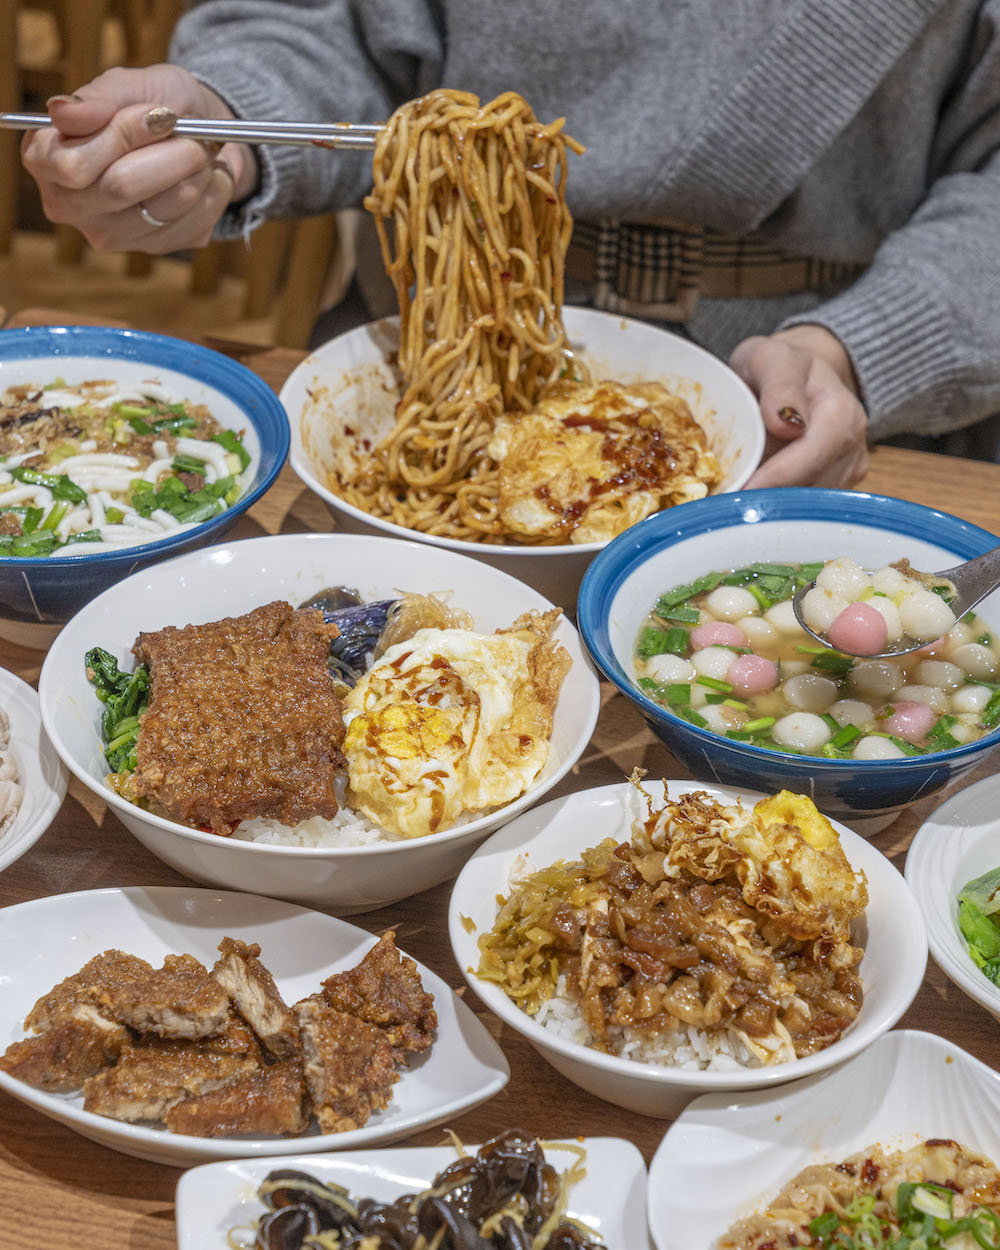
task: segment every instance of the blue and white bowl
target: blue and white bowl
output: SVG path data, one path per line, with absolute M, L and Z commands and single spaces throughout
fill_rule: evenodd
M 290 441 L 288 422 L 282 404 L 265 382 L 237 362 L 201 346 L 157 334 L 111 327 L 47 326 L 0 330 L 0 391 L 18 384 L 46 383 L 58 377 L 70 384 L 110 377 L 127 384 L 154 379 L 179 399 L 205 404 L 222 426 L 244 432 L 244 445 L 251 456 L 246 488 L 240 499 L 216 517 L 176 535 L 121 550 L 27 558 L 0 556 L 0 635 L 25 645 L 45 645 L 65 622 L 95 596 L 145 566 L 216 541 L 270 487 L 285 461 Z
M 777 791 L 784 788 L 810 795 L 825 813 L 852 825 L 864 820 L 866 832 L 885 824 L 903 807 L 934 794 L 979 764 L 1000 742 L 1000 728 L 969 744 L 942 752 L 890 760 L 834 760 L 775 751 L 728 739 L 689 723 L 649 698 L 637 685 L 632 657 L 635 640 L 647 614 L 661 593 L 711 571 L 737 568 L 755 562 L 812 562 L 847 554 L 869 569 L 906 557 L 916 568 L 932 571 L 947 568 L 1000 545 L 1000 538 L 954 516 L 913 503 L 870 494 L 812 488 L 780 488 L 709 497 L 651 517 L 627 531 L 597 555 L 584 576 L 578 602 L 578 625 L 595 664 L 638 708 L 653 731 L 696 779 L 753 790 Z M 1000 632 L 1000 593 L 993 593 L 975 610 L 994 632 Z

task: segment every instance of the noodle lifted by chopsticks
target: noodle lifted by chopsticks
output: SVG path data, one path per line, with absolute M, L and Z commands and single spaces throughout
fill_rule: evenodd
M 583 148 L 561 133 L 563 119 L 542 126 L 522 97 L 509 91 L 483 107 L 475 95 L 442 89 L 399 108 L 381 134 L 374 156 L 374 188 L 364 205 L 374 214 L 386 267 L 397 293 L 401 318 L 400 366 L 406 389 L 397 409 L 395 428 L 352 482 L 337 482 L 338 493 L 360 509 L 416 530 L 461 539 L 499 539 L 497 466 L 485 453 L 498 417 L 505 411 L 531 410 L 547 384 L 565 373 L 571 356 L 561 320 L 564 259 L 573 224 L 565 202 L 566 147 L 579 153 Z

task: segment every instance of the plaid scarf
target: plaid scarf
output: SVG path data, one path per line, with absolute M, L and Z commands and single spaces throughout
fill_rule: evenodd
M 762 240 L 751 236 L 739 238 L 684 224 L 640 224 L 605 220 L 594 223 L 576 221 L 567 259 L 566 275 L 592 285 L 594 307 L 625 315 L 679 322 L 689 320 L 700 296 L 715 298 L 766 297 L 814 291 L 826 297 L 846 288 L 868 267 L 865 263 L 839 262 L 790 255 Z

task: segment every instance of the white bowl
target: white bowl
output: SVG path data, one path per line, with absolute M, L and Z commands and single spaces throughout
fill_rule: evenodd
M 729 1072 L 684 1070 L 607 1055 L 556 1035 L 517 1007 L 501 988 L 474 975 L 479 963 L 478 937 L 493 928 L 499 895 L 508 895 L 512 879 L 570 858 L 610 837 L 627 842 L 634 816 L 645 816 L 645 805 L 630 782 L 583 791 L 550 802 L 508 824 L 485 843 L 468 862 L 453 888 L 448 927 L 455 957 L 470 986 L 491 1010 L 535 1047 L 559 1072 L 586 1090 L 622 1107 L 652 1116 L 672 1117 L 696 1094 L 716 1090 L 742 1090 L 782 1083 L 831 1067 L 863 1049 L 898 1020 L 919 990 L 926 964 L 926 938 L 920 913 L 903 879 L 890 862 L 862 838 L 834 821 L 848 861 L 867 875 L 870 902 L 863 917 L 854 926 L 855 941 L 866 949 L 860 968 L 865 1001 L 857 1019 L 836 1042 L 816 1054 L 784 1064 Z M 742 799 L 748 808 L 762 795 L 718 786 L 669 781 L 670 798 L 698 788 L 726 804 Z M 659 781 L 646 785 L 658 799 L 661 792 Z
M 398 318 L 393 317 L 353 330 L 321 346 L 293 371 L 279 393 L 291 423 L 291 465 L 304 483 L 330 505 L 339 528 L 347 532 L 392 534 L 471 555 L 517 577 L 566 609 L 572 610 L 582 574 L 602 543 L 573 544 L 539 547 L 514 544 L 492 545 L 427 535 L 384 521 L 344 501 L 328 487 L 339 447 L 354 444 L 360 432 L 374 444 L 391 431 L 400 390 L 398 372 L 390 363 L 399 348 Z M 585 359 L 595 378 L 613 378 L 624 382 L 659 381 L 688 401 L 720 462 L 724 477 L 714 494 L 743 487 L 762 457 L 765 433 L 756 399 L 739 377 L 723 362 L 686 339 L 646 323 L 590 309 L 564 308 L 564 322 L 575 351 Z
M 810 1164 L 840 1160 L 877 1142 L 887 1151 L 905 1149 L 931 1138 L 953 1139 L 1000 1162 L 1000 1075 L 949 1042 L 923 1032 L 899 1030 L 883 1035 L 867 1050 L 834 1071 L 781 1088 L 740 1096 L 712 1094 L 694 1100 L 668 1131 L 651 1164 L 648 1185 L 650 1230 L 657 1250 L 709 1250 L 734 1221 L 760 1210 L 800 1171 Z
M 333 917 L 257 896 L 170 887 L 134 887 L 56 895 L 0 910 L 0 1047 L 23 1038 L 23 1020 L 37 999 L 97 954 L 114 947 L 161 965 L 165 954 L 190 953 L 211 968 L 223 935 L 261 943 L 263 963 L 271 970 L 284 999 L 290 1004 L 316 991 L 321 981 L 335 972 L 355 965 L 376 940 L 369 933 Z M 364 1128 L 340 1134 L 314 1134 L 293 1138 L 197 1138 L 139 1124 L 128 1124 L 83 1110 L 81 1094 L 46 1094 L 0 1071 L 0 1087 L 21 1101 L 88 1138 L 130 1155 L 176 1166 L 227 1158 L 247 1158 L 346 1149 L 395 1140 L 455 1117 L 497 1093 L 509 1080 L 508 1063 L 482 1024 L 438 976 L 418 964 L 424 988 L 433 994 L 439 1029 L 433 1045 L 401 1074 L 388 1108 L 373 1115 Z
M 48 829 L 63 803 L 67 789 L 68 775 L 42 727 L 38 696 L 34 689 L 5 669 L 0 669 L 0 708 L 8 714 L 10 721 L 10 752 L 17 763 L 23 796 L 19 810 L 8 830 L 0 836 L 0 872 L 19 859 Z
M 1000 840 L 997 835 L 997 813 L 1000 808 L 1000 777 L 986 778 L 952 796 L 928 817 L 913 839 L 906 858 L 905 876 L 924 917 L 931 955 L 947 976 L 966 994 L 1000 1021 L 1000 990 L 973 963 L 958 925 L 958 893 L 967 883 L 1000 865 Z
M 105 592 L 68 622 L 45 658 L 39 685 L 43 721 L 57 751 L 70 770 L 107 803 L 139 841 L 172 867 L 198 882 L 319 905 L 346 913 L 372 909 L 436 885 L 456 873 L 474 847 L 503 822 L 534 804 L 571 769 L 590 740 L 599 710 L 599 684 L 574 627 L 563 618 L 555 634 L 573 659 L 556 707 L 549 759 L 533 787 L 514 802 L 468 823 L 423 838 L 345 848 L 313 848 L 249 842 L 192 829 L 129 804 L 108 787 L 99 729 L 101 707 L 84 672 L 83 656 L 92 646 L 104 646 L 127 669 L 134 665 L 130 647 L 140 631 L 218 620 L 282 598 L 298 605 L 331 583 L 352 586 L 366 599 L 383 599 L 398 590 L 454 592 L 450 602 L 471 612 L 478 627 L 490 633 L 530 609 L 545 611 L 553 605 L 509 576 L 464 556 L 411 542 L 344 535 L 282 535 L 217 546 L 145 569 Z
M 271 1170 L 281 1167 L 304 1171 L 326 1182 L 345 1186 L 353 1198 L 370 1197 L 386 1202 L 425 1189 L 434 1176 L 457 1157 L 453 1147 L 410 1147 L 297 1158 L 257 1159 L 215 1163 L 192 1169 L 182 1176 L 177 1186 L 176 1213 L 179 1250 L 216 1250 L 227 1245 L 227 1235 L 233 1227 L 251 1224 L 265 1211 L 255 1191 Z M 637 1147 L 619 1138 L 574 1138 L 568 1145 L 586 1150 L 586 1174 L 570 1191 L 568 1213 L 599 1235 L 608 1250 L 640 1250 L 649 1245 L 646 1226 L 646 1169 Z M 578 1156 L 554 1140 L 544 1144 L 545 1158 L 561 1172 L 570 1166 Z M 466 1152 L 474 1154 L 478 1146 L 465 1144 Z

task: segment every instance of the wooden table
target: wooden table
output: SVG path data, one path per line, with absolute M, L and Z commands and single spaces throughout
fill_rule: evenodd
M 97 1146 L 0 1093 L 0 1249 L 5 1250 L 74 1244 L 93 1250 L 162 1250 L 174 1246 L 173 1193 L 180 1171 L 136 1160 Z M 666 1122 L 622 1111 L 581 1091 L 550 1068 L 525 1042 L 485 1011 L 465 986 L 448 945 L 445 917 L 450 884 L 352 920 L 374 933 L 394 926 L 401 947 L 439 973 L 462 994 L 503 1048 L 511 1066 L 511 1082 L 501 1094 L 453 1124 L 465 1141 L 477 1141 L 505 1127 L 518 1125 L 542 1136 L 617 1134 L 634 1141 L 649 1161 L 667 1127 Z M 58 893 L 112 886 L 190 884 L 143 849 L 96 796 L 72 779 L 65 804 L 42 840 L 0 877 L 0 906 Z M 944 508 L 992 531 L 1000 530 L 1000 466 L 878 447 L 862 488 Z M 637 764 L 653 777 L 682 778 L 689 776 L 651 735 L 630 703 L 605 684 L 601 716 L 592 742 L 574 771 L 550 796 L 621 781 Z M 991 1017 L 952 986 L 932 964 L 919 995 L 900 1024 L 948 1037 L 994 1067 L 1000 1067 L 1000 1033 Z M 233 537 L 330 529 L 330 515 L 286 467 L 270 492 L 236 527 Z M 913 833 L 941 800 L 942 795 L 916 804 L 873 840 L 900 868 Z M 290 350 L 226 347 L 276 389 L 302 356 Z M 43 655 L 0 643 L 0 663 L 30 682 L 36 681 Z M 439 1144 L 440 1128 L 410 1138 L 413 1144 Z M 969 781 L 993 771 L 988 762 Z

